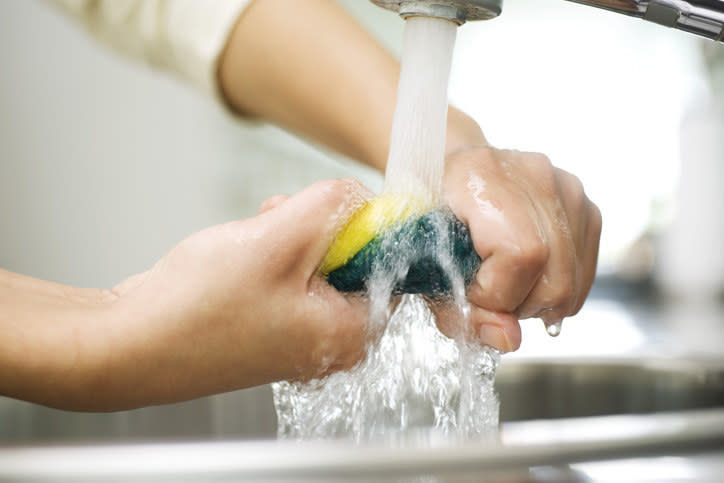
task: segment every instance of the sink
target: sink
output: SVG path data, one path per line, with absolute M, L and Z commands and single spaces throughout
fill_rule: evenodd
M 646 414 L 658 412 L 724 407 L 724 361 L 701 361 L 666 359 L 629 359 L 613 358 L 597 360 L 553 360 L 503 361 L 496 379 L 496 388 L 500 397 L 500 420 L 505 421 L 563 418 L 626 414 Z
M 552 480 L 583 481 L 572 469 L 578 463 L 602 460 L 615 461 L 636 457 L 657 461 L 658 456 L 676 457 L 696 468 L 697 475 L 718 475 L 724 469 L 724 363 L 717 361 L 630 359 L 595 359 L 530 360 L 504 359 L 495 383 L 501 399 L 501 428 L 499 441 L 477 442 L 421 448 L 350 445 L 343 442 L 298 444 L 258 439 L 273 436 L 276 424 L 267 387 L 186 403 L 112 414 L 74 414 L 5 399 L 0 400 L 0 481 L 29 481 L 50 478 L 71 481 L 154 481 L 165 478 L 175 481 L 279 480 L 314 481 L 355 477 L 364 481 L 392 481 L 399 477 L 434 475 L 445 481 L 479 481 L 482 474 L 491 481 L 537 481 L 531 468 L 556 470 Z
M 349 441 L 318 441 L 301 444 L 291 441 L 220 441 L 118 444 L 0 446 L 0 480 L 6 482 L 51 481 L 67 482 L 246 481 L 283 481 L 306 482 L 351 480 L 368 482 L 421 481 L 461 482 L 480 480 L 502 482 L 554 481 L 589 482 L 583 465 L 609 460 L 631 461 L 633 457 L 674 459 L 695 469 L 696 481 L 717 481 L 724 468 L 724 409 L 656 413 L 643 416 L 624 415 L 503 423 L 499 441 L 470 441 L 463 444 L 434 443 L 421 447 L 354 444 Z M 619 469 L 615 471 L 619 478 L 628 474 Z
M 563 359 L 517 360 L 504 358 L 496 379 L 496 387 L 501 399 L 500 422 L 646 413 L 724 407 L 724 362 L 680 360 L 625 359 L 615 358 L 597 360 L 579 359 Z M 163 439 L 268 439 L 276 437 L 276 421 L 269 387 L 262 387 L 183 403 L 108 414 L 70 413 L 0 397 L 0 443 L 43 442 L 147 440 Z

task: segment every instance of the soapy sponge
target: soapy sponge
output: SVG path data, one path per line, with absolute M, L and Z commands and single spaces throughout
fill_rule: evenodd
M 453 277 L 461 276 L 466 287 L 473 279 L 482 259 L 475 252 L 468 228 L 447 209 L 439 208 L 430 210 L 422 203 L 408 197 L 386 194 L 369 201 L 348 220 L 335 239 L 320 268 L 329 283 L 341 292 L 367 292 L 368 283 L 373 272 L 394 281 L 393 294 L 423 294 L 433 298 L 447 297 L 452 293 Z

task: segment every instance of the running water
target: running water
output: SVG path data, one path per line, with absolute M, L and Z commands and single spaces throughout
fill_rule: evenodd
M 492 385 L 499 361 L 498 352 L 467 342 L 464 329 L 450 338 L 440 332 L 427 302 L 420 296 L 407 295 L 396 299 L 391 295 L 396 282 L 405 276 L 410 262 L 404 258 L 408 250 L 400 240 L 392 251 L 395 261 L 385 260 L 386 270 L 373 270 L 368 297 L 370 302 L 368 328 L 371 334 L 380 334 L 369 344 L 367 357 L 356 368 L 307 383 L 279 383 L 272 385 L 279 424 L 278 433 L 281 438 L 310 439 L 345 437 L 359 441 L 382 440 L 399 444 L 426 444 L 460 438 L 496 436 L 498 421 L 498 402 Z M 449 21 L 414 16 L 406 21 L 401 71 L 384 192 L 407 195 L 431 209 L 440 205 L 444 157 L 447 110 L 447 86 L 457 26 Z M 453 284 L 453 299 L 449 304 L 461 328 L 465 328 L 470 309 L 466 302 L 464 282 L 445 246 L 450 243 L 445 230 L 439 230 L 441 249 L 436 261 L 446 272 Z
M 392 128 L 385 181 L 385 192 L 409 194 L 421 201 L 429 203 L 433 207 L 440 203 L 441 185 L 444 168 L 444 161 L 448 104 L 447 91 L 457 26 L 449 21 L 424 17 L 413 17 L 406 21 L 397 101 Z

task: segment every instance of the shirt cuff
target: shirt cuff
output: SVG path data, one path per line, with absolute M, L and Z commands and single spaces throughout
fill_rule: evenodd
M 229 37 L 240 16 L 251 0 L 176 0 L 168 4 L 169 8 L 165 20 L 167 49 L 166 54 L 159 59 L 165 67 L 177 73 L 224 103 L 226 102 L 222 95 L 218 79 L 218 64 Z

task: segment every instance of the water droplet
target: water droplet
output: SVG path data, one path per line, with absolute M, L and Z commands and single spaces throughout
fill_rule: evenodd
M 554 323 L 548 324 L 546 324 L 546 331 L 550 337 L 555 337 L 559 336 L 562 330 L 562 321 L 559 321 Z

